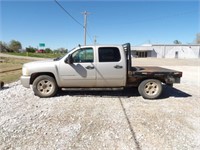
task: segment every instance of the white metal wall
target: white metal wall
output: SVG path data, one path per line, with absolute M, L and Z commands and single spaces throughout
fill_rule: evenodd
M 152 46 L 155 51 L 157 54 L 157 58 L 199 58 L 200 50 L 200 46 L 179 46 L 173 45 L 175 46 Z
M 149 51 L 149 46 L 147 47 L 143 46 L 137 47 L 139 46 L 135 47 L 133 45 L 132 50 L 133 54 L 135 54 L 136 51 L 144 51 L 146 47 L 147 48 L 148 54 L 147 58 L 148 57 L 166 58 L 200 58 L 200 45 L 152 45 L 151 47 L 151 51 Z

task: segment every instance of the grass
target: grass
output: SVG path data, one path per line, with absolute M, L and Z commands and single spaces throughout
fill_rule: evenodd
M 4 61 L 3 63 L 0 63 L 0 71 L 4 71 L 13 69 L 22 67 L 23 64 L 29 62 L 33 60 L 20 59 L 16 58 L 1 57 L 0 58 L 1 60 L 5 60 Z
M 11 69 L 21 68 L 23 64 L 34 60 L 19 59 L 15 58 L 13 58 L 1 57 L 0 59 L 5 61 L 2 63 L 0 63 L 0 72 L 2 71 L 13 70 Z M 0 73 L 0 81 L 3 81 L 5 83 L 9 83 L 19 80 L 22 71 L 20 70 L 16 70 L 18 71 L 13 71 L 4 73 Z
M 60 57 L 66 54 L 56 53 L 31 53 L 25 52 L 21 53 L 11 52 L 7 54 L 18 56 L 25 56 L 32 57 L 47 58 L 55 58 Z
M 5 71 L 12 70 L 12 69 L 22 68 L 23 64 L 29 62 L 34 61 L 32 60 L 22 59 L 16 58 L 0 57 L 0 60 L 4 60 L 2 61 L 4 62 L 0 63 L 0 72 Z M 10 83 L 19 80 L 21 75 L 21 69 L 20 70 L 12 71 L 4 73 L 0 73 L 0 81 L 3 81 L 5 83 Z M 28 53 L 24 52 L 26 53 L 7 53 L 9 54 L 19 56 L 27 56 L 31 57 L 46 58 L 55 58 L 60 57 L 66 54 L 54 53 Z
M 1 74 L 0 72 L 0 81 L 3 81 L 5 84 L 8 83 L 14 82 L 19 80 L 22 73 L 21 72 L 23 71 L 20 70 L 16 70 L 18 71 L 6 72 L 8 73 L 3 73 Z

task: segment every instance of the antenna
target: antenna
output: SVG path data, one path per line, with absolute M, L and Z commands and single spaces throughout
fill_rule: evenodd
M 99 37 L 95 35 L 94 38 L 94 45 L 98 44 L 97 43 L 97 37 Z

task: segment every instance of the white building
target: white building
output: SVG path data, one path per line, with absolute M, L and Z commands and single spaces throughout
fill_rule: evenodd
M 166 45 L 162 44 L 152 44 L 154 45 L 147 44 L 149 45 L 136 46 L 132 46 L 131 48 L 132 52 L 132 56 L 137 57 L 149 57 L 166 58 L 200 58 L 200 44 L 192 45 L 175 44 L 171 45 L 167 44 Z

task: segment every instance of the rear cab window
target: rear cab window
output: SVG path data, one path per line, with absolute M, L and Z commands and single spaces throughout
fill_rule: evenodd
M 100 62 L 119 62 L 121 59 L 121 57 L 119 49 L 116 47 L 101 47 L 98 49 L 99 61 Z

